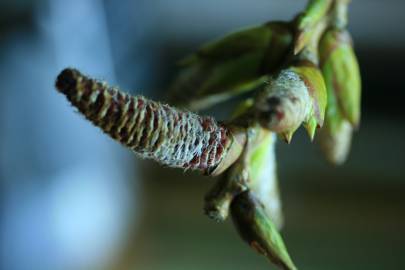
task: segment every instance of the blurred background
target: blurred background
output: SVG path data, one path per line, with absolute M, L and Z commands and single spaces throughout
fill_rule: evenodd
M 175 62 L 196 48 L 201 43 L 241 27 L 271 20 L 288 20 L 304 7 L 306 1 L 282 0 L 210 0 L 200 1 L 178 0 L 123 0 L 119 1 L 105 0 L 0 0 L 0 269 L 8 270 L 135 269 L 145 270 L 216 269 L 274 269 L 264 258 L 254 253 L 239 239 L 230 221 L 218 225 L 203 215 L 203 196 L 214 181 L 194 174 L 162 168 L 149 161 L 141 161 L 84 120 L 53 87 L 56 75 L 64 67 L 71 66 L 130 91 L 157 99 L 162 99 L 170 79 L 176 74 Z M 404 15 L 405 2 L 401 0 L 357 0 L 352 3 L 350 13 L 350 28 L 354 38 L 363 76 L 363 112 L 361 129 L 355 136 L 351 154 L 347 163 L 339 168 L 330 167 L 322 158 L 317 147 L 311 144 L 302 130 L 295 136 L 292 145 L 278 144 L 278 165 L 286 222 L 283 234 L 291 255 L 300 269 L 405 269 L 405 142 L 404 111 L 405 87 L 402 62 L 405 57 Z M 227 109 L 204 112 L 224 120 L 231 107 L 231 102 Z

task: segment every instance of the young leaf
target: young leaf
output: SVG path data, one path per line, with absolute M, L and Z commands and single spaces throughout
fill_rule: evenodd
M 190 56 L 181 62 L 182 70 L 170 89 L 171 100 L 178 105 L 193 109 L 202 109 L 210 106 L 256 88 L 262 84 L 268 79 L 267 75 L 280 67 L 292 44 L 292 32 L 289 24 L 280 22 L 273 22 L 239 31 L 231 34 L 217 41 L 205 45 L 194 54 Z

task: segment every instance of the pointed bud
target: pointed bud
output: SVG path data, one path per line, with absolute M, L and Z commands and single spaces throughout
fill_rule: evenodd
M 288 131 L 281 133 L 280 134 L 281 138 L 288 144 L 290 144 L 292 140 L 292 138 L 296 130 L 292 130 L 294 131 Z
M 343 31 L 334 29 L 331 29 L 326 32 L 321 40 L 319 47 L 321 67 L 326 84 L 329 92 L 336 94 L 336 100 L 338 107 L 338 109 L 344 118 L 350 122 L 355 129 L 358 126 L 360 121 L 361 85 L 359 66 L 353 49 L 350 35 L 347 31 Z
M 254 250 L 268 258 L 272 262 L 284 270 L 295 270 L 296 268 L 289 255 L 282 238 L 269 216 L 266 212 L 265 207 L 252 192 L 244 192 L 235 198 L 231 205 L 231 213 L 234 224 L 240 235 Z
M 307 131 L 308 134 L 311 140 L 312 141 L 313 141 L 315 136 L 316 130 L 318 126 L 318 125 L 317 121 L 315 117 L 311 117 L 305 124 L 304 122 L 304 126 Z

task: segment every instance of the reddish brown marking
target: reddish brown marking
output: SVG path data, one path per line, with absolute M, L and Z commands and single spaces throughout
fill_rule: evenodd
M 312 61 L 308 60 L 297 60 L 299 61 L 294 61 L 293 65 L 295 66 L 306 67 L 317 68 L 317 67 Z
M 184 167 L 188 167 L 193 168 L 199 167 L 198 166 L 200 162 L 200 158 L 197 154 L 189 163 L 190 164 L 185 164 Z
M 144 100 L 140 97 L 139 96 L 138 100 L 137 104 L 138 102 L 137 106 L 138 108 L 142 108 L 144 104 Z
M 333 45 L 328 47 L 326 51 L 327 52 L 322 52 L 321 63 L 320 61 L 320 66 L 323 66 L 325 63 L 330 57 L 333 52 L 341 46 L 347 45 L 352 46 L 352 40 L 349 33 L 346 31 L 335 31 L 333 34 L 334 38 L 334 42 Z
M 129 131 L 128 129 L 132 119 L 135 111 L 134 108 L 134 98 L 131 97 L 129 103 L 127 112 L 127 116 L 128 120 L 124 126 L 122 128 L 120 132 L 120 137 L 126 142 L 127 142 L 129 133 Z
M 208 162 L 207 166 L 210 167 L 213 165 L 215 165 L 215 161 L 216 151 L 213 150 L 216 148 L 212 149 L 211 150 L 208 156 Z
M 134 120 L 134 124 L 130 130 L 128 130 L 128 133 L 131 137 L 132 133 L 134 133 L 131 140 L 127 142 L 130 147 L 133 147 L 135 142 L 136 142 L 137 132 L 135 129 L 136 129 L 139 123 L 141 115 L 142 107 L 138 107 L 133 109 L 137 111 L 137 113 Z M 139 99 L 138 97 L 137 103 L 139 106 Z M 135 104 L 135 101 L 134 102 Z
M 201 155 L 199 167 L 201 169 L 207 169 L 207 159 L 208 157 L 207 148 L 205 148 L 202 153 Z
M 90 96 L 92 92 L 92 88 L 94 83 L 92 80 L 85 80 L 82 85 L 83 85 L 83 92 L 81 97 L 81 101 L 83 104 L 87 104 L 89 101 Z
M 218 145 L 215 157 L 216 160 L 218 160 L 222 159 L 222 155 L 224 152 L 224 148 L 221 144 L 219 145 Z
M 148 105 L 150 106 L 146 106 L 146 111 L 143 123 L 144 127 L 142 133 L 142 135 L 140 141 L 140 146 L 141 146 L 145 147 L 147 144 L 147 142 L 150 138 L 147 137 L 150 128 L 149 125 L 151 118 L 154 117 L 150 104 Z
M 117 104 L 115 113 L 111 120 L 113 124 L 113 125 L 110 130 L 110 135 L 114 138 L 119 138 L 118 127 L 122 124 L 121 122 L 124 115 L 123 116 L 123 111 L 125 104 L 125 99 L 124 95 L 126 95 L 119 92 L 118 92 L 115 99 L 113 100 L 113 104 L 114 102 Z
M 255 250 L 257 252 L 261 254 L 266 255 L 267 253 L 265 249 L 256 241 L 252 241 L 250 244 L 251 248 Z
M 98 123 L 99 120 L 98 117 L 99 114 L 101 109 L 104 105 L 105 99 L 102 91 L 99 91 L 97 88 L 96 92 L 98 92 L 97 98 L 90 106 L 91 115 L 90 113 L 89 116 L 90 117 L 94 118 L 95 123 Z
M 284 112 L 277 110 L 276 113 L 276 117 L 278 121 L 281 121 L 284 117 L 285 116 Z
M 204 131 L 212 132 L 213 130 L 213 126 L 212 119 L 208 117 L 204 117 L 206 118 L 202 118 L 201 124 L 203 128 Z

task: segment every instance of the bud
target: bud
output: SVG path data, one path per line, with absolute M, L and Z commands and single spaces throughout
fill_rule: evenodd
M 311 110 L 311 99 L 306 85 L 299 75 L 290 68 L 282 71 L 271 79 L 268 84 L 256 97 L 254 102 L 256 118 L 263 127 L 267 129 L 283 135 L 288 142 L 295 131 L 307 117 Z
M 245 148 L 241 156 L 228 171 L 225 177 L 219 180 L 205 198 L 205 212 L 211 218 L 217 221 L 222 221 L 227 218 L 230 204 L 234 197 L 249 189 L 266 207 L 266 211 L 273 221 L 278 229 L 282 227 L 283 219 L 281 207 L 281 203 L 276 172 L 275 147 L 276 138 L 275 134 L 259 126 L 246 129 L 247 138 Z
M 323 125 L 326 103 L 326 90 L 322 75 L 317 67 L 308 61 L 301 61 L 295 65 L 282 71 L 270 80 L 268 86 L 256 96 L 255 107 L 257 118 L 262 126 L 270 130 L 279 133 L 289 143 L 293 134 L 303 122 L 311 138 L 313 138 L 316 127 Z
M 352 133 L 353 129 L 349 122 L 345 119 L 343 117 L 339 109 L 336 98 L 336 94 L 328 88 L 328 106 L 327 108 L 324 127 L 320 130 L 319 143 L 322 151 L 327 160 L 331 163 L 335 165 L 339 165 L 343 163 L 347 158 L 350 149 Z
M 258 136 L 256 141 L 252 142 L 251 153 L 249 161 L 249 178 L 248 185 L 249 189 L 264 206 L 265 204 L 265 211 L 275 225 L 277 229 L 281 229 L 283 225 L 283 221 L 282 206 L 278 183 L 275 153 L 275 149 L 276 137 L 274 133 L 259 127 L 257 129 Z
M 285 270 L 295 270 L 296 268 L 289 255 L 282 238 L 265 209 L 266 208 L 255 196 L 252 192 L 244 192 L 235 198 L 231 205 L 231 213 L 234 224 L 243 240 L 247 242 L 251 247 L 259 253 L 265 256 L 273 263 Z
M 325 127 L 322 129 L 319 141 L 321 148 L 327 160 L 336 165 L 342 164 L 347 158 L 350 148 L 353 129 L 359 125 L 360 117 L 360 109 L 361 87 L 359 67 L 354 53 L 352 48 L 350 36 L 348 32 L 335 29 L 329 29 L 324 35 L 320 43 L 320 50 L 321 66 L 324 78 L 327 86 L 328 96 L 328 104 Z
M 343 119 L 338 120 L 334 120 L 337 122 L 333 124 L 336 127 L 332 128 L 328 125 L 332 125 L 331 121 L 327 121 L 324 128 L 321 129 L 319 139 L 319 143 L 322 151 L 329 162 L 335 165 L 340 165 L 345 162 L 350 151 L 351 141 L 353 129 L 350 123 Z
M 155 102 L 140 96 L 131 96 L 94 79 L 88 78 L 75 69 L 65 69 L 59 75 L 56 82 L 56 87 L 86 118 L 113 138 L 132 150 L 143 158 L 152 159 L 162 164 L 170 167 L 197 170 L 209 174 L 219 168 L 222 172 L 237 159 L 242 151 L 238 141 L 227 127 L 218 123 L 210 117 L 202 117 L 190 112 L 185 112 L 161 103 Z
M 172 85 L 170 91 L 170 98 L 175 103 L 193 110 L 197 110 L 202 109 L 240 94 L 254 89 L 263 84 L 268 78 L 268 74 L 279 68 L 283 63 L 292 43 L 292 31 L 288 23 L 276 22 L 272 22 L 263 25 L 243 30 L 230 34 L 219 40 L 208 44 L 199 49 L 196 53 L 190 56 L 181 62 L 182 70 Z
M 331 29 L 326 32 L 321 40 L 319 49 L 321 66 L 322 71 L 329 93 L 335 93 L 338 109 L 342 116 L 350 122 L 353 127 L 357 127 L 360 121 L 361 83 L 359 67 L 352 45 L 350 34 L 348 32 L 334 29 Z
M 297 30 L 295 37 L 294 54 L 298 54 L 304 48 L 307 46 L 313 31 L 316 24 L 320 22 L 323 17 L 328 13 L 331 7 L 333 0 L 310 0 L 304 12 L 298 16 L 296 24 Z

